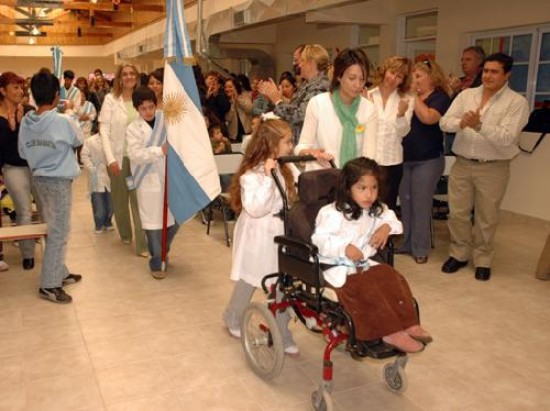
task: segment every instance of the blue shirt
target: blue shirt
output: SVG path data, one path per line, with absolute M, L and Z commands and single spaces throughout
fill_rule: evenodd
M 34 111 L 29 112 L 22 120 L 19 133 L 19 153 L 22 158 L 26 159 L 34 176 L 57 177 L 73 179 L 79 175 L 80 170 L 74 149 L 82 144 L 81 134 L 76 123 L 72 122 L 67 116 L 59 113 L 55 109 L 39 114 Z
M 415 113 L 412 118 L 410 132 L 402 139 L 404 161 L 424 161 L 440 157 L 443 152 L 443 133 L 439 126 L 439 122 L 429 125 L 422 123 Z M 438 111 L 443 117 L 450 105 L 450 98 L 444 91 L 436 90 L 425 99 L 424 103 L 429 107 Z

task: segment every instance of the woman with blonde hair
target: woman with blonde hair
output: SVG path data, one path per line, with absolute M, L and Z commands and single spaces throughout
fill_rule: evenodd
M 321 93 L 329 91 L 330 83 L 326 73 L 330 64 L 330 59 L 327 50 L 320 45 L 317 44 L 305 45 L 300 55 L 299 68 L 303 80 L 290 102 L 285 102 L 283 98 L 282 93 L 275 82 L 271 78 L 266 81 L 262 81 L 259 86 L 259 92 L 264 95 L 275 105 L 274 114 L 286 121 L 290 124 L 293 130 L 295 141 L 299 138 L 304 121 L 307 106 L 311 98 Z
M 147 247 L 145 235 L 142 229 L 137 200 L 136 193 L 132 186 L 132 178 L 130 168 L 130 162 L 127 156 L 125 140 L 127 126 L 139 115 L 132 104 L 132 94 L 138 83 L 139 73 L 135 66 L 126 63 L 118 66 L 113 83 L 112 92 L 105 97 L 99 118 L 99 129 L 111 184 L 111 191 L 115 220 L 122 242 L 129 245 L 132 240 L 132 224 L 130 218 L 130 207 L 134 225 L 135 247 L 136 254 L 140 256 L 147 256 Z
M 399 195 L 401 207 L 401 215 L 404 227 L 404 240 L 400 250 L 404 253 L 410 253 L 418 265 L 428 262 L 428 253 L 430 248 L 432 200 L 438 181 L 444 170 L 445 160 L 443 153 L 443 134 L 439 126 L 439 121 L 450 106 L 450 89 L 445 75 L 438 64 L 430 60 L 425 60 L 414 65 L 412 73 L 412 90 L 416 95 L 414 102 L 414 113 L 412 118 L 410 131 L 403 139 L 403 176 L 399 190 Z
M 403 172 L 403 156 L 402 139 L 410 130 L 410 124 L 413 111 L 413 105 L 414 97 L 409 93 L 412 63 L 407 57 L 394 56 L 386 59 L 378 71 L 375 81 L 377 86 L 365 93 L 367 98 L 374 103 L 378 117 L 378 134 L 375 159 L 379 165 L 385 180 L 385 189 L 380 194 L 381 199 L 390 209 L 395 210 L 396 206 L 399 186 Z

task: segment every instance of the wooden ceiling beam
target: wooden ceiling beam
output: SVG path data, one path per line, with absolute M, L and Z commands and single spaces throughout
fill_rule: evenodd
M 84 10 L 105 11 L 134 12 L 138 11 L 145 12 L 155 12 L 164 13 L 165 9 L 164 5 L 146 4 L 136 4 L 120 3 L 116 11 L 112 3 L 99 3 L 95 4 L 87 2 L 82 2 L 72 1 L 65 3 L 63 8 L 66 10 Z

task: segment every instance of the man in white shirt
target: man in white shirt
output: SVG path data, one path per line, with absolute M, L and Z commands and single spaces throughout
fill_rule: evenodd
M 449 199 L 450 217 L 448 222 L 451 238 L 449 258 L 442 266 L 442 272 L 453 273 L 467 265 L 470 253 L 472 253 L 476 279 L 483 281 L 490 280 L 494 248 L 493 241 L 498 223 L 499 209 L 508 184 L 510 161 L 519 153 L 518 140 L 521 131 L 528 121 L 529 107 L 525 98 L 508 87 L 508 81 L 513 63 L 513 58 L 499 52 L 487 57 L 484 63 L 481 87 L 466 89 L 458 95 L 447 112 L 440 120 L 440 126 L 443 131 L 457 133 L 452 149 L 458 158 L 451 170 L 449 178 Z M 474 209 L 473 240 L 471 217 Z

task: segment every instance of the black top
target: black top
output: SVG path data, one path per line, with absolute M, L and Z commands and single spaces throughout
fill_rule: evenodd
M 0 166 L 7 165 L 28 167 L 27 161 L 21 158 L 18 151 L 18 141 L 19 125 L 18 123 L 15 130 L 11 130 L 7 119 L 0 116 Z
M 410 131 L 402 140 L 404 161 L 424 161 L 440 157 L 443 153 L 443 133 L 440 128 L 438 123 L 428 125 L 421 122 L 414 112 L 413 114 Z M 450 99 L 447 94 L 439 90 L 435 90 L 423 101 L 427 106 L 436 110 L 443 116 L 450 106 Z

